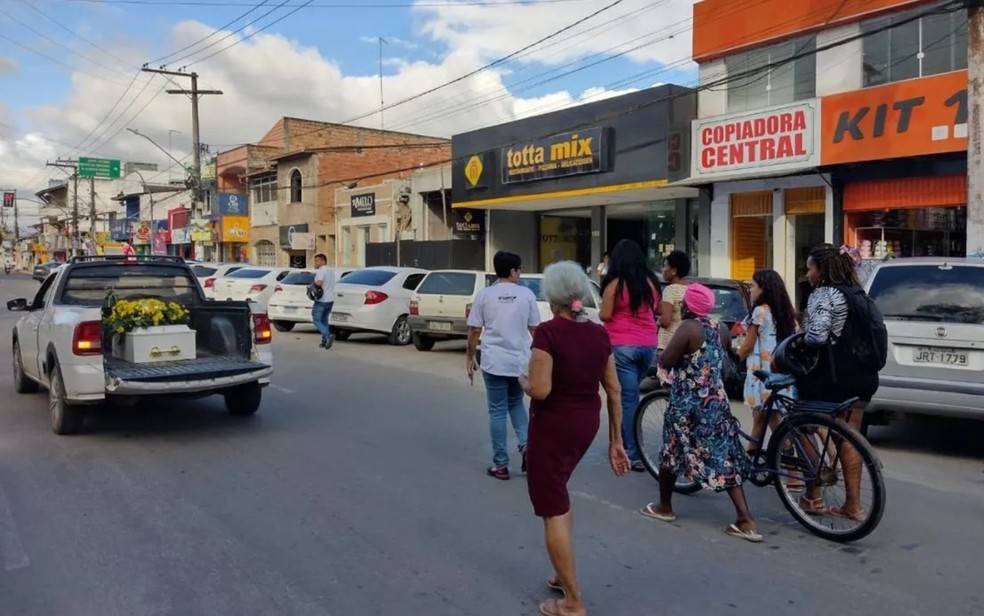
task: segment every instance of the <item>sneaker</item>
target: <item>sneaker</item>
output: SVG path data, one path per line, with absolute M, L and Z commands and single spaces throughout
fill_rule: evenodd
M 327 349 L 331 349 L 333 345 L 335 338 L 333 334 L 329 336 L 327 340 L 323 346 L 323 348 Z
M 646 472 L 646 468 L 644 464 L 640 459 L 631 463 L 631 470 L 635 472 Z
M 322 339 L 319 344 L 319 348 L 326 348 L 327 342 L 327 340 L 323 339 Z
M 487 474 L 497 479 L 504 480 L 509 480 L 510 478 L 509 471 L 507 466 L 493 465 L 487 469 Z
M 528 446 L 524 446 L 520 448 L 520 453 L 522 458 L 521 467 L 521 472 L 526 474 L 527 470 L 527 458 Z

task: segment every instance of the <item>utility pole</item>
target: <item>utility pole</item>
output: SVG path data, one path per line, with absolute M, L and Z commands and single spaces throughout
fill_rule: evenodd
M 966 255 L 984 259 L 984 133 L 984 72 L 984 0 L 968 0 L 968 106 L 969 110 L 968 125 L 968 163 Z
M 198 85 L 198 74 L 194 72 L 189 73 L 159 69 L 148 68 L 144 66 L 141 71 L 175 77 L 191 78 L 191 90 L 182 89 L 166 90 L 167 94 L 180 94 L 189 96 L 192 104 L 193 169 L 192 188 L 195 217 L 201 217 L 203 208 L 202 173 L 201 162 L 201 146 L 199 120 L 199 100 L 202 95 L 223 95 L 221 90 L 199 90 Z
M 94 181 L 94 177 L 89 177 L 90 201 L 90 239 L 93 243 L 93 247 L 95 245 L 96 237 L 96 230 L 97 210 L 95 197 L 96 197 Z
M 383 78 L 383 52 L 382 48 L 384 44 L 388 45 L 388 42 L 382 37 L 378 37 L 379 47 L 379 80 L 380 102 L 380 116 L 381 130 L 384 130 L 384 101 Z
M 77 250 L 80 245 L 79 222 L 78 195 L 78 160 L 65 160 L 59 159 L 52 163 L 46 163 L 47 166 L 56 167 L 64 169 L 72 169 L 72 173 L 71 178 L 73 182 L 73 191 L 72 224 L 73 234 L 71 255 L 75 256 Z

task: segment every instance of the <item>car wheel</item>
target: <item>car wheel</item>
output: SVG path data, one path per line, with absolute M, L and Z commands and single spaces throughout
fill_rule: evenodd
M 295 327 L 295 323 L 291 322 L 283 321 L 273 321 L 274 328 L 278 331 L 283 332 L 289 332 Z
M 419 351 L 429 351 L 433 349 L 435 345 L 435 340 L 417 333 L 412 334 L 413 346 Z
M 238 386 L 226 393 L 224 397 L 227 410 L 230 415 L 237 416 L 250 416 L 255 414 L 259 409 L 262 397 L 262 390 L 259 383 L 254 383 Z
M 332 327 L 331 331 L 337 341 L 345 341 L 349 339 L 352 333 L 350 330 L 340 329 Z
M 82 409 L 78 406 L 69 404 L 65 398 L 66 397 L 60 366 L 54 365 L 49 380 L 49 410 L 52 429 L 55 434 L 66 435 L 77 433 L 81 428 L 83 420 Z
M 39 391 L 39 387 L 37 383 L 28 378 L 24 373 L 22 359 L 19 346 L 19 341 L 15 340 L 13 344 L 12 357 L 13 368 L 14 386 L 16 392 L 22 394 L 35 393 Z
M 413 340 L 413 335 L 408 321 L 407 316 L 400 316 L 393 325 L 392 331 L 388 339 L 389 343 L 393 345 L 404 346 L 410 344 Z

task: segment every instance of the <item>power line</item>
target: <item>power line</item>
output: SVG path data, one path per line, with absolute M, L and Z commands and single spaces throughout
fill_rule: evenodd
M 21 3 L 25 5 L 30 9 L 53 23 L 64 31 L 106 55 L 108 57 L 115 58 L 115 53 L 110 51 L 85 37 L 37 7 L 29 0 L 20 0 Z
M 307 6 L 311 4 L 314 0 L 309 0 L 296 6 L 286 13 L 277 18 L 271 22 L 259 28 L 255 31 L 249 33 L 243 37 L 238 39 L 228 46 L 218 50 L 206 56 L 193 61 L 189 65 L 199 64 L 236 46 L 257 35 L 296 13 Z M 286 5 L 286 0 L 279 5 L 274 10 L 278 9 Z M 224 40 L 235 33 L 231 33 L 222 39 Z
M 44 53 L 36 50 L 0 32 L 0 39 L 4 39 L 18 47 L 48 60 L 63 67 L 67 68 L 71 71 L 81 73 L 102 81 L 122 85 L 122 82 L 116 81 L 100 75 L 92 73 Z
M 286 4 L 287 8 L 298 6 L 310 6 L 314 8 L 375 8 L 450 7 L 475 7 L 513 5 L 542 5 L 582 2 L 586 0 L 492 0 L 488 1 L 455 2 L 451 1 L 442 2 L 428 1 L 423 2 L 365 3 L 331 3 L 321 2 L 308 4 Z M 167 0 L 163 1 L 145 0 L 61 0 L 65 2 L 69 2 L 93 4 L 111 4 L 158 6 L 182 6 L 221 7 L 251 7 L 258 8 L 266 2 L 258 4 L 254 2 L 210 2 L 203 0 Z
M 147 63 L 149 65 L 155 65 L 167 59 L 185 51 L 205 41 L 234 24 L 259 8 L 267 4 L 270 0 L 264 0 L 262 2 L 216 29 L 212 32 L 204 37 L 164 56 L 152 60 Z

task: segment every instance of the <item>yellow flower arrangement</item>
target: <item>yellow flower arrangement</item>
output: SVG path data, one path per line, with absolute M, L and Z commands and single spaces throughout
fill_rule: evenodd
M 114 303 L 108 316 L 104 317 L 104 325 L 110 334 L 122 335 L 136 329 L 154 326 L 185 324 L 189 322 L 190 311 L 178 304 L 157 299 L 138 299 L 136 300 L 119 300 Z

